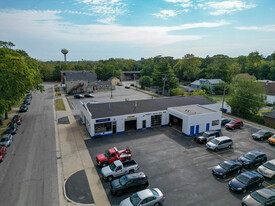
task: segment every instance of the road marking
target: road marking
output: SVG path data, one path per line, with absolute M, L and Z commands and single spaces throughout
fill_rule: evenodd
M 207 157 L 215 155 L 219 156 L 223 159 L 225 160 L 225 158 L 218 154 L 222 154 L 227 152 L 231 150 L 229 148 L 229 150 L 218 152 L 209 151 L 212 153 L 210 154 L 204 155 L 194 158 L 194 160 L 197 159 L 204 158 L 202 157 Z
M 271 187 L 275 188 L 275 184 L 271 185 L 268 186 L 264 188 L 267 188 Z
M 225 181 L 226 182 L 233 179 L 234 178 L 236 177 L 232 177 L 230 178 L 229 178 L 223 181 Z
M 209 167 L 208 170 L 209 170 L 215 167 L 216 166 L 211 166 L 213 167 Z

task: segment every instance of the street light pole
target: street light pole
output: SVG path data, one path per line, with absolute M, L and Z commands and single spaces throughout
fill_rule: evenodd
M 162 77 L 163 83 L 163 89 L 162 96 L 164 96 L 165 85 L 165 81 L 167 81 L 167 75 L 164 75 L 164 77 Z
M 225 93 L 226 89 L 230 88 L 228 86 L 224 86 L 223 96 L 222 107 L 222 111 L 223 113 L 224 105 L 225 97 Z

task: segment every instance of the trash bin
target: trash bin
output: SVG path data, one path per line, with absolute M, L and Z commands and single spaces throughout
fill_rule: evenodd
M 227 109 L 223 109 L 222 111 L 223 113 L 227 113 Z

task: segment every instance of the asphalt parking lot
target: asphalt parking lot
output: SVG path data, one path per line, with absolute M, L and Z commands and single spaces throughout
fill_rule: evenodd
M 132 151 L 133 158 L 139 165 L 139 171 L 143 171 L 149 178 L 149 188 L 157 187 L 163 192 L 166 199 L 163 205 L 209 205 L 224 206 L 241 205 L 241 200 L 249 191 L 245 194 L 237 194 L 228 190 L 228 181 L 236 176 L 230 176 L 225 179 L 220 179 L 213 176 L 211 170 L 215 166 L 222 161 L 228 159 L 235 160 L 241 155 L 252 150 L 259 150 L 267 154 L 268 160 L 275 159 L 275 147 L 270 145 L 266 142 L 253 141 L 250 135 L 258 130 L 250 126 L 246 126 L 242 129 L 227 131 L 222 127 L 221 133 L 232 138 L 234 143 L 233 148 L 213 152 L 205 149 L 204 145 L 200 145 L 194 142 L 192 137 L 183 136 L 177 129 L 170 127 L 165 127 L 139 131 L 129 131 L 123 134 L 102 137 L 96 139 L 86 140 L 86 145 L 95 164 L 96 164 L 96 155 L 101 153 L 110 148 L 115 146 L 119 149 L 123 149 L 128 145 Z M 111 205 L 118 205 L 124 199 L 132 194 L 126 194 L 120 197 L 112 196 L 109 191 L 109 183 L 101 179 L 103 185 Z M 266 179 L 261 187 L 275 188 L 275 180 Z M 100 175 L 100 168 L 96 168 L 99 175 Z M 255 167 L 250 170 L 256 170 Z

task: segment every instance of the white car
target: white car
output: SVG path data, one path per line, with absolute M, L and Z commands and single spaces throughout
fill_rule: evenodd
M 262 165 L 258 167 L 257 171 L 263 175 L 264 176 L 270 178 L 274 178 L 275 176 L 275 159 L 271 160 L 266 162 Z

